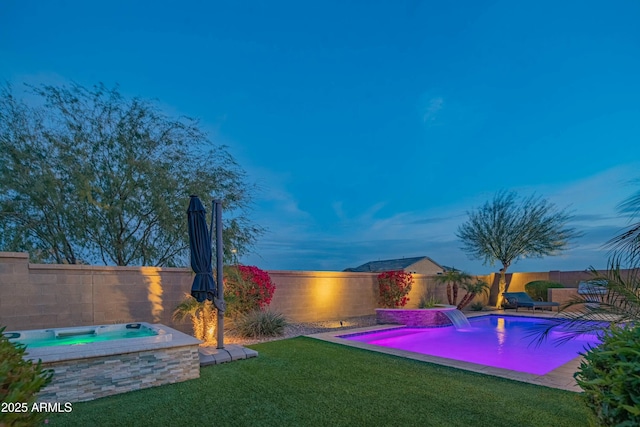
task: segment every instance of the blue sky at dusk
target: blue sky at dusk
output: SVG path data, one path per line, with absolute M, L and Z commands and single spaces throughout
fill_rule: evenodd
M 560 256 L 518 261 L 511 271 L 579 270 L 606 266 L 606 252 L 601 246 L 628 222 L 616 212 L 616 206 L 640 188 L 640 153 L 640 2 L 634 0 L 605 2 L 421 1 L 279 2 L 49 1 L 7 0 L 0 2 L 0 79 L 14 84 L 67 83 L 119 85 L 122 94 L 156 99 L 169 114 L 197 117 L 215 143 L 225 144 L 259 189 L 251 219 L 268 229 L 255 248 L 256 253 L 240 260 L 266 269 L 339 270 L 373 260 L 426 255 L 440 263 L 480 274 L 498 270 L 468 258 L 454 234 L 468 211 L 481 205 L 499 190 L 512 190 L 523 196 L 535 193 L 576 214 L 572 225 L 585 234 Z

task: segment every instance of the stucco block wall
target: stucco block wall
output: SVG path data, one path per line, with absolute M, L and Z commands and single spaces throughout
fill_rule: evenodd
M 446 285 L 442 284 L 436 283 L 435 279 L 435 275 L 413 274 L 414 283 L 408 296 L 409 301 L 405 307 L 408 308 L 418 308 L 422 298 L 429 299 L 431 296 L 441 303 L 447 304 Z M 376 282 L 376 295 L 377 291 L 377 280 Z M 462 298 L 460 294 L 459 299 Z
M 191 334 L 190 322 L 174 323 L 171 318 L 173 310 L 190 290 L 193 279 L 192 270 L 185 268 L 117 267 L 74 265 L 52 265 L 30 264 L 26 253 L 0 252 L 0 325 L 6 325 L 8 330 L 21 330 L 133 322 L 160 323 Z M 327 320 L 339 320 L 356 316 L 373 315 L 377 306 L 378 288 L 376 273 L 306 271 L 268 271 L 277 288 L 270 307 L 282 313 L 290 322 L 311 322 Z M 539 273 L 514 273 L 510 275 L 512 291 L 523 291 L 525 284 L 532 280 L 553 280 L 575 288 L 579 281 L 589 279 L 587 272 L 551 272 Z M 435 283 L 435 276 L 414 273 L 414 284 L 410 293 L 407 308 L 417 308 L 423 296 L 434 296 L 440 303 L 447 303 L 446 285 Z M 478 277 L 492 285 L 492 299 L 497 294 L 497 274 Z M 464 295 L 464 290 L 459 290 L 458 303 Z M 475 299 L 487 303 L 486 297 L 479 296 Z
M 312 322 L 324 320 L 333 320 L 357 316 L 372 315 L 377 302 L 377 273 L 329 272 L 286 271 L 268 271 L 276 286 L 276 290 L 270 306 L 274 310 L 283 313 L 288 319 L 300 322 Z
M 566 303 L 578 297 L 577 288 L 552 288 L 548 289 L 548 295 L 549 301 L 558 302 L 562 306 Z M 575 306 L 568 309 L 568 311 L 574 311 L 579 310 L 582 306 Z
M 556 282 L 561 283 L 566 287 L 577 288 L 580 281 L 587 281 L 593 278 L 592 274 L 587 271 L 559 271 L 550 271 L 548 280 Z M 600 270 L 601 274 L 605 271 Z
M 179 302 L 190 289 L 192 279 L 191 270 L 182 268 L 127 267 L 110 267 L 77 265 L 29 264 L 27 253 L 14 253 L 0 252 L 0 324 L 7 326 L 8 330 L 19 330 L 131 322 L 145 322 L 172 325 L 171 314 Z M 176 329 L 189 332 L 190 326 L 177 324 Z
M 507 274 L 507 282 L 510 283 L 509 288 L 509 292 L 524 292 L 526 284 L 532 281 L 542 280 L 556 282 L 561 284 L 568 288 L 577 288 L 580 281 L 586 281 L 592 278 L 591 272 L 585 271 L 559 271 L 555 270 L 547 272 L 516 272 Z M 493 284 L 491 292 L 491 304 L 495 303 L 498 291 L 498 284 L 499 278 L 498 274 L 493 273 L 485 277 L 487 278 L 487 283 Z M 559 293 L 557 297 L 561 297 Z

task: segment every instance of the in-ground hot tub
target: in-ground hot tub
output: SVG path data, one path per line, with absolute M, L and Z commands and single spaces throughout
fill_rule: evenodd
M 198 378 L 200 374 L 198 349 L 200 341 L 188 335 L 163 325 L 140 322 L 126 324 L 4 332 L 11 341 L 23 342 L 27 347 L 26 358 L 34 361 L 41 360 L 44 368 L 55 370 L 52 382 L 39 393 L 38 400 L 48 402 L 79 402 L 140 389 Z
M 12 332 L 4 333 L 13 342 L 18 342 L 26 345 L 31 349 L 42 347 L 54 347 L 68 345 L 81 345 L 99 342 L 111 341 L 119 339 L 142 338 L 146 338 L 143 342 L 156 342 L 171 341 L 172 335 L 163 330 L 144 323 L 130 323 L 124 324 L 46 329 Z

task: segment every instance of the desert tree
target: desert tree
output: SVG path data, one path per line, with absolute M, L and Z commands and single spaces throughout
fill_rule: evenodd
M 502 265 L 499 278 L 499 290 L 496 306 L 502 306 L 502 293 L 507 291 L 509 285 L 506 281 L 506 274 L 509 267 L 520 259 L 555 255 L 566 249 L 571 239 L 581 235 L 568 225 L 572 217 L 566 210 L 559 209 L 547 200 L 536 196 L 519 198 L 516 193 L 501 191 L 478 209 L 468 212 L 468 220 L 457 228 L 457 236 L 463 244 L 462 249 L 473 259 L 478 259 L 491 266 L 498 262 Z
M 155 101 L 123 97 L 117 88 L 108 88 L 101 84 L 88 88 L 75 84 L 64 86 L 28 86 L 29 102 L 17 97 L 7 83 L 0 90 L 0 250 L 29 251 L 32 261 L 60 263 L 102 263 L 108 265 L 144 265 L 165 266 L 186 265 L 188 259 L 186 210 L 190 194 L 197 194 L 204 200 L 216 198 L 223 200 L 225 212 L 224 245 L 240 254 L 248 251 L 262 230 L 248 219 L 254 187 L 247 182 L 246 175 L 225 147 L 213 144 L 196 120 L 185 117 L 171 117 L 162 112 Z

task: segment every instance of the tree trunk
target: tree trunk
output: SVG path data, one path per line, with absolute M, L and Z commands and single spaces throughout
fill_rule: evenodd
M 453 285 L 453 303 L 452 301 L 451 305 L 456 305 L 457 301 L 458 291 L 458 284 L 454 282 Z
M 509 265 L 503 265 L 503 267 L 500 271 L 499 286 L 499 290 L 497 298 L 496 307 L 500 309 L 502 306 L 504 300 L 503 295 L 504 292 L 507 292 L 508 288 L 508 284 L 506 282 L 506 274 L 508 266 Z
M 467 293 L 462 299 L 460 303 L 457 307 L 458 310 L 461 310 L 470 303 L 470 302 L 475 296 L 475 294 Z
M 447 283 L 447 297 L 449 305 L 453 305 L 452 297 L 452 293 L 451 284 L 449 283 Z

